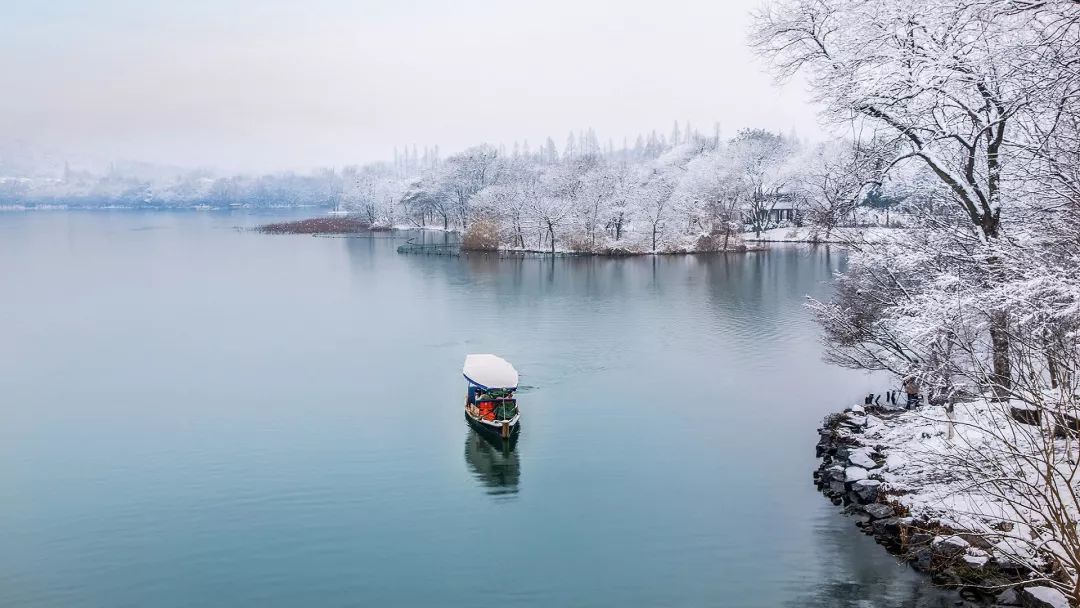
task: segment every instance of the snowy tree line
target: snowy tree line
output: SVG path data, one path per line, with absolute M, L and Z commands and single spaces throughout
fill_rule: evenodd
M 569 135 L 561 151 L 550 138 L 539 148 L 478 145 L 453 156 L 412 178 L 369 185 L 364 192 L 380 191 L 377 196 L 359 196 L 347 201 L 350 209 L 379 224 L 462 230 L 466 247 L 482 249 L 506 248 L 605 253 L 718 251 L 741 248 L 743 231 L 758 233 L 781 224 L 809 222 L 822 227 L 826 237 L 833 226 L 868 221 L 867 205 L 891 206 L 912 194 L 881 180 L 882 163 L 874 147 L 853 141 L 836 141 L 806 146 L 793 137 L 747 128 L 728 141 L 720 140 L 718 129 L 708 136 L 675 123 L 669 138 L 653 133 L 616 149 L 610 141 L 603 147 L 592 129 Z M 917 197 L 904 201 L 913 205 Z
M 832 301 L 811 303 L 825 331 L 831 360 L 853 367 L 918 376 L 933 402 L 997 404 L 1000 416 L 967 423 L 979 432 L 960 434 L 951 454 L 959 487 L 978 496 L 964 516 L 986 522 L 985 537 L 998 556 L 1080 603 L 1080 461 L 1078 392 L 1080 349 L 1080 2 L 1061 0 L 781 0 L 757 14 L 753 43 L 781 77 L 805 74 L 831 122 L 872 133 L 885 176 L 915 171 L 925 208 L 915 210 L 912 227 L 889 240 L 856 247 Z
M 668 134 L 653 132 L 615 146 L 610 139 L 603 144 L 592 128 L 570 133 L 560 147 L 549 137 L 540 147 L 516 142 L 511 146 L 478 145 L 443 159 L 436 148 L 395 148 L 393 162 L 321 170 L 308 174 L 287 173 L 221 177 L 204 170 L 147 175 L 115 168 L 101 176 L 65 168 L 62 177 L 0 178 L 0 205 L 49 205 L 172 208 L 206 206 L 214 208 L 319 206 L 335 208 L 380 227 L 424 227 L 462 231 L 468 244 L 475 247 L 613 253 L 715 251 L 741 248 L 744 231 L 761 232 L 780 225 L 809 224 L 827 241 L 834 226 L 891 221 L 888 208 L 917 204 L 907 181 L 882 181 L 881 156 L 874 146 L 853 138 L 814 144 L 759 129 L 745 129 L 729 140 L 721 139 L 718 126 L 705 134 L 676 122 Z
M 721 139 L 718 125 L 705 134 L 675 121 L 669 135 L 653 131 L 617 146 L 609 139 L 603 144 L 592 128 L 570 133 L 561 147 L 550 137 L 538 147 L 516 142 L 510 146 L 481 144 L 441 159 L 439 148 L 395 148 L 393 161 L 310 172 L 219 176 L 207 170 L 183 171 L 144 166 L 114 168 L 100 175 L 65 167 L 62 176 L 0 177 L 0 206 L 40 206 L 172 208 L 331 207 L 376 227 L 419 227 L 461 231 L 470 247 L 613 253 L 716 251 L 742 249 L 742 233 L 792 225 L 813 227 L 812 238 L 828 241 L 835 226 L 899 224 L 905 208 L 926 202 L 910 184 L 920 180 L 913 172 L 900 181 L 885 177 L 879 141 L 850 137 L 819 143 L 803 143 L 793 134 L 787 136 L 758 129 L 745 129 L 729 140 Z
M 360 208 L 391 185 L 439 164 L 437 147 L 419 155 L 416 149 L 395 154 L 394 162 L 347 166 L 341 169 L 323 168 L 308 173 L 286 172 L 263 174 L 218 175 L 209 169 L 183 170 L 140 163 L 126 163 L 99 173 L 71 168 L 66 162 L 61 172 L 50 175 L 23 169 L 29 175 L 0 175 L 0 206 L 27 206 L 60 205 L 91 208 L 102 207 L 177 208 L 207 206 L 215 208 L 238 207 L 295 207 L 302 206 L 335 207 L 345 204 L 355 204 Z

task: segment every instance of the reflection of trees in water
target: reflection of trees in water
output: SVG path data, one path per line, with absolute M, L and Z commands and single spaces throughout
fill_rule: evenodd
M 878 580 L 875 584 L 865 585 L 859 581 L 846 581 L 832 580 L 819 585 L 812 594 L 788 601 L 786 606 L 813 608 L 862 608 L 882 606 L 901 608 L 950 608 L 955 606 L 958 599 L 957 595 L 929 587 L 929 582 L 906 580 L 887 583 Z
M 366 233 L 361 235 L 338 237 L 343 243 L 348 256 L 350 265 L 354 270 L 361 270 L 368 271 L 376 267 L 375 256 L 376 248 L 381 244 L 377 239 L 381 237 L 381 233 Z
M 960 598 L 957 592 L 934 587 L 927 578 L 901 563 L 855 527 L 853 521 L 838 514 L 829 514 L 826 521 L 814 526 L 821 554 L 826 556 L 821 563 L 822 578 L 807 585 L 805 593 L 786 602 L 786 606 L 804 608 L 864 608 L 871 607 L 922 608 L 940 608 L 953 607 Z
M 466 437 L 464 452 L 466 460 L 474 476 L 488 491 L 489 495 L 512 495 L 517 493 L 520 474 L 520 461 L 513 442 L 491 441 L 470 428 Z

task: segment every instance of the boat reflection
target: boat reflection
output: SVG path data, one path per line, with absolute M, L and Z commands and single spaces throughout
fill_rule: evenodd
M 486 488 L 488 495 L 509 497 L 517 494 L 520 476 L 520 460 L 516 448 L 517 436 L 507 440 L 490 439 L 468 427 L 464 450 L 465 459 L 474 477 Z

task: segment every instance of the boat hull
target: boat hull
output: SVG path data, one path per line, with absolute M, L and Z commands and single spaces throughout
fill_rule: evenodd
M 475 418 L 465 411 L 464 415 L 468 424 L 478 432 L 488 437 L 503 440 L 507 440 L 515 438 L 520 431 L 521 425 L 520 426 L 519 416 L 515 416 L 515 420 L 506 422 L 505 429 L 500 421 L 493 424 L 488 424 L 481 420 Z

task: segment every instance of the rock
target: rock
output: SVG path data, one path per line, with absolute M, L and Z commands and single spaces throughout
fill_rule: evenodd
M 869 516 L 874 520 L 889 518 L 895 514 L 895 510 L 891 506 L 880 503 L 868 504 L 864 509 Z
M 853 490 L 861 503 L 876 503 L 881 483 L 880 481 L 871 479 L 859 480 L 853 484 Z
M 834 465 L 829 467 L 826 471 L 827 475 L 830 480 L 837 481 L 844 481 L 845 468 L 839 465 Z
M 852 413 L 848 415 L 842 423 L 848 426 L 857 428 L 861 428 L 865 426 L 866 422 L 866 416 Z
M 1020 601 L 1019 597 L 1015 589 L 1009 588 L 1004 591 L 997 596 L 994 601 L 996 604 L 1006 606 L 1015 606 L 1019 605 Z
M 1046 586 L 1034 586 L 1023 588 L 1018 590 L 1017 594 L 1020 600 L 1021 605 L 1027 608 L 1069 608 L 1069 604 L 1064 594 L 1056 589 Z
M 866 469 L 858 466 L 849 466 L 844 471 L 844 478 L 846 482 L 855 482 L 867 479 L 868 477 L 868 473 Z
M 861 405 L 853 405 L 850 411 L 856 414 L 865 414 L 865 408 Z
M 1024 407 L 1012 406 L 1010 409 L 1010 414 L 1013 419 L 1022 424 L 1039 426 L 1041 419 L 1040 410 L 1031 408 Z
M 838 496 L 842 495 L 846 490 L 845 483 L 838 481 L 832 481 L 829 485 L 829 490 L 834 493 Z
M 828 453 L 830 446 L 830 441 L 826 438 L 822 437 L 819 441 L 815 448 L 815 454 L 817 458 L 823 458 Z
M 948 556 L 956 556 L 964 552 L 970 547 L 970 543 L 959 536 L 953 535 L 949 536 L 941 536 L 935 537 L 931 543 L 932 548 L 938 553 Z
M 932 541 L 933 537 L 929 534 L 918 532 L 913 534 L 909 538 L 909 545 L 914 546 L 928 545 Z
M 868 469 L 872 469 L 878 466 L 876 461 L 869 455 L 869 449 L 853 451 L 849 456 L 849 462 L 853 465 Z
M 992 550 L 995 546 L 982 535 L 962 532 L 957 534 L 969 543 L 973 547 L 987 551 Z
M 930 570 L 932 564 L 933 552 L 927 547 L 923 546 L 911 553 L 909 558 L 911 562 L 912 567 L 921 571 L 926 571 Z
M 962 555 L 961 559 L 967 566 L 975 569 L 979 569 L 986 565 L 989 561 L 990 555 L 986 552 L 979 549 L 970 548 Z
M 900 518 L 892 517 L 877 520 L 872 522 L 873 529 L 876 536 L 891 537 L 897 536 L 899 534 L 900 524 Z

